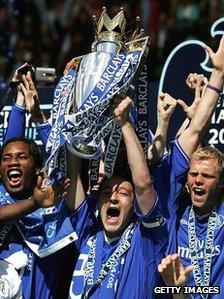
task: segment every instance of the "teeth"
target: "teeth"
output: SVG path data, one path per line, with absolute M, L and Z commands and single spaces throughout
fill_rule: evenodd
M 11 170 L 8 172 L 8 176 L 10 180 L 15 179 L 17 179 L 21 177 L 21 172 L 18 170 Z
M 20 175 L 20 172 L 16 170 L 13 170 L 9 172 L 9 174 L 10 176 L 15 175 Z

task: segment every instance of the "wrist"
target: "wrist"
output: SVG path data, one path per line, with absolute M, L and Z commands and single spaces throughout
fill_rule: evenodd
M 33 121 L 35 122 L 33 123 L 38 123 L 40 124 L 46 122 L 46 118 L 43 112 L 41 111 L 36 111 L 31 113 Z
M 164 128 L 168 128 L 169 124 L 169 118 L 165 119 L 161 117 L 159 117 L 158 122 L 158 126 Z
M 216 69 L 214 68 L 211 74 L 209 81 L 209 84 L 211 81 L 211 85 L 212 84 L 216 82 L 221 84 L 223 84 L 224 78 L 224 74 L 223 70 Z M 215 82 L 213 82 L 214 79 Z
M 207 84 L 207 88 L 208 88 L 219 94 L 223 93 L 222 92 L 222 90 L 217 87 L 216 86 L 209 83 Z
M 34 195 L 33 195 L 28 198 L 28 199 L 34 203 L 34 206 L 40 208 L 41 206 L 36 199 Z
M 19 92 L 18 90 L 16 99 L 15 103 L 18 105 L 22 107 L 25 107 L 25 102 L 23 94 L 20 90 Z

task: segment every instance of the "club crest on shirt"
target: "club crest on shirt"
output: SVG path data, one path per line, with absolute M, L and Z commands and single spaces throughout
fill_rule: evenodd
M 214 228 L 218 229 L 221 228 L 224 224 L 224 216 L 220 214 L 218 214 L 216 220 L 216 227 Z

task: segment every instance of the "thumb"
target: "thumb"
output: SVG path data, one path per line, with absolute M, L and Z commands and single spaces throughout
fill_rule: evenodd
M 185 113 L 186 112 L 187 112 L 188 107 L 189 108 L 186 103 L 182 100 L 178 99 L 177 102 L 181 107 Z
M 36 186 L 39 190 L 40 189 L 44 186 L 44 183 L 46 179 L 46 173 L 42 172 L 38 172 L 37 182 Z
M 193 269 L 193 265 L 190 265 L 185 268 L 186 274 L 189 274 Z
M 206 50 L 210 57 L 211 58 L 214 53 L 212 49 L 208 46 L 205 44 L 204 47 L 205 51 Z

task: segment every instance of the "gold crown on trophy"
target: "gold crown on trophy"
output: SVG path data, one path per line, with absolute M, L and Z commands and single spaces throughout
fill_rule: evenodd
M 104 7 L 103 6 L 102 12 L 97 22 L 97 19 L 95 15 L 93 15 L 93 17 L 95 28 L 95 36 L 96 42 L 107 41 L 116 42 L 120 44 L 124 44 L 125 43 L 127 39 L 125 35 L 126 24 L 127 24 L 124 13 L 124 11 L 123 7 L 121 7 L 119 12 L 111 20 L 106 11 L 108 10 Z M 140 38 L 144 30 L 140 29 L 139 30 L 140 18 L 138 17 L 136 18 L 137 24 L 138 24 L 136 29 L 132 35 L 128 39 L 129 41 L 135 39 Z

